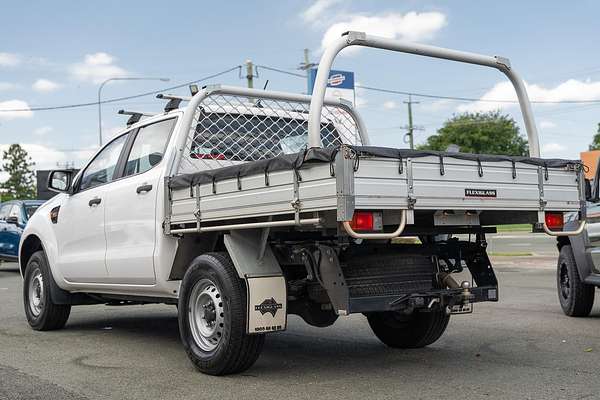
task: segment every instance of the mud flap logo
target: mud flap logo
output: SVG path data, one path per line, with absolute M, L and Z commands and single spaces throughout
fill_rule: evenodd
M 269 313 L 274 317 L 279 309 L 280 309 L 284 306 L 280 303 L 277 303 L 275 299 L 272 296 L 270 299 L 266 299 L 260 304 L 253 306 L 255 307 L 255 311 L 259 311 L 262 315 L 266 315 L 264 314 Z

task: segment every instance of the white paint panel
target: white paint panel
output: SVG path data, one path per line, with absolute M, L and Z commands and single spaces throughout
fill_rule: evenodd
M 416 210 L 524 210 L 537 211 L 539 207 L 538 167 L 522 163 L 516 163 L 516 178 L 513 178 L 512 164 L 508 162 L 482 162 L 483 176 L 479 176 L 477 162 L 444 158 L 444 175 L 440 174 L 439 158 L 435 157 L 425 157 L 412 160 L 414 206 Z M 238 190 L 237 179 L 231 179 L 217 183 L 217 195 L 212 193 L 212 184 L 202 184 L 201 189 L 201 212 L 203 221 L 209 221 L 293 213 L 291 202 L 294 196 L 293 171 L 277 171 L 269 174 L 270 187 L 265 186 L 264 174 L 242 177 L 242 190 Z M 365 158 L 360 160 L 359 168 L 355 175 L 355 207 L 362 209 L 406 209 L 408 205 L 407 161 L 403 160 L 402 174 L 399 170 L 399 160 L 380 158 Z M 313 164 L 300 170 L 299 195 L 303 211 L 331 210 L 337 208 L 336 187 L 336 178 L 331 176 L 329 163 Z M 575 172 L 562 169 L 548 168 L 548 179 L 544 181 L 544 196 L 547 210 L 579 210 L 579 196 Z M 172 222 L 195 222 L 196 200 L 189 197 L 189 188 L 173 192 Z M 465 189 L 496 189 L 497 198 L 475 198 L 465 197 Z

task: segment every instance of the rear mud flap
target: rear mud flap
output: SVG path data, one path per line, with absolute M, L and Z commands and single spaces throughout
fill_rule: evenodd
M 248 311 L 247 309 L 247 333 L 251 334 L 256 333 L 264 333 L 285 330 L 287 322 L 287 297 L 285 279 L 281 276 L 275 276 L 271 277 L 250 277 L 246 278 Z
M 286 283 L 279 265 L 270 247 L 263 240 L 262 230 L 247 229 L 239 232 L 233 231 L 229 234 L 224 235 L 224 242 L 240 278 L 246 280 L 247 296 L 247 334 L 255 334 L 285 330 L 287 322 L 287 294 Z

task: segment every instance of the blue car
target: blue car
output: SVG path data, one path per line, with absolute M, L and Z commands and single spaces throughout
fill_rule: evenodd
M 39 200 L 12 200 L 0 204 L 0 260 L 5 261 L 17 261 L 18 257 L 18 251 L 21 235 L 29 219 L 33 214 L 45 201 Z

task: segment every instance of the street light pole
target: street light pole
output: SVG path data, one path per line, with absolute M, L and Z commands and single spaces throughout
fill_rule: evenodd
M 101 83 L 98 89 L 98 107 L 99 129 L 99 146 L 102 147 L 102 126 L 101 93 L 103 88 L 107 83 L 111 81 L 122 80 L 157 80 L 167 82 L 171 79 L 167 78 L 163 78 L 141 77 L 113 77 L 105 80 Z

